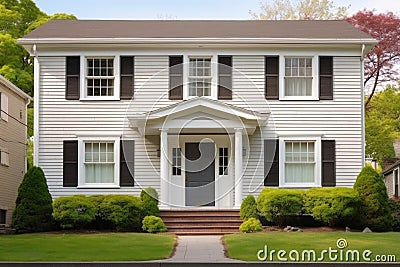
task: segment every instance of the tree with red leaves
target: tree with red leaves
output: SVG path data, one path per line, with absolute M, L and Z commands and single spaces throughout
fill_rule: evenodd
M 376 14 L 372 11 L 364 9 L 350 17 L 346 18 L 347 21 L 364 32 L 370 35 L 374 38 L 378 40 L 378 44 L 368 53 L 365 59 L 364 72 L 365 77 L 364 86 L 369 87 L 371 92 L 365 103 L 365 107 L 367 108 L 376 90 L 378 85 L 384 82 L 397 81 L 399 75 L 394 68 L 396 64 L 400 63 L 400 18 L 391 12 L 384 14 Z

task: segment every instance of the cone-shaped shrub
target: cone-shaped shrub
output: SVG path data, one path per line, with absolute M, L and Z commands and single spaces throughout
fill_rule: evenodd
M 18 195 L 16 201 L 16 207 L 13 213 L 12 226 L 19 233 L 50 231 L 54 226 L 54 221 L 52 215 L 53 211 L 52 204 L 52 199 L 48 189 L 44 173 L 40 167 L 33 166 L 29 169 L 24 178 L 18 190 Z
M 361 227 L 368 227 L 374 231 L 390 231 L 392 228 L 392 218 L 388 201 L 388 197 L 385 185 L 382 178 L 380 176 L 371 166 L 365 166 L 358 176 L 355 185 L 354 183 L 354 188 L 360 196 L 363 202 L 361 210 Z

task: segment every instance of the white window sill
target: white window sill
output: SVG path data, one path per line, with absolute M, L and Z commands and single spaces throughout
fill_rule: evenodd
M 319 97 L 314 97 L 310 96 L 312 97 L 306 96 L 308 97 L 280 97 L 279 100 L 288 101 L 318 101 L 319 99 Z
M 279 188 L 314 188 L 323 187 L 319 184 L 313 183 L 290 183 L 285 184 L 281 184 L 280 183 Z
M 76 188 L 79 189 L 119 189 L 120 187 L 120 186 L 113 184 L 88 184 L 84 185 L 80 185 Z
M 111 100 L 115 101 L 119 101 L 121 99 L 118 97 L 84 97 L 79 99 L 82 101 L 107 101 Z

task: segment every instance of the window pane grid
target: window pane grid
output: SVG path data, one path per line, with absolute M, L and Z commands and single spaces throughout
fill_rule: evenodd
M 315 176 L 314 172 L 316 163 L 315 160 L 315 142 L 313 141 L 308 142 L 290 141 L 285 141 L 285 182 L 290 183 L 310 183 L 314 182 L 314 178 Z
M 285 96 L 312 96 L 312 79 L 313 81 L 312 72 L 312 57 L 286 57 L 285 60 Z
M 219 148 L 219 175 L 227 175 L 228 173 L 228 160 L 229 162 L 228 153 L 228 148 Z
M 110 58 L 88 58 L 87 61 L 87 96 L 114 96 L 114 59 Z
M 181 149 L 179 148 L 173 148 L 172 151 L 172 174 L 175 175 L 181 175 Z
M 211 83 L 212 79 L 211 74 L 211 58 L 189 58 L 189 96 L 211 96 Z
M 114 183 L 114 164 L 115 166 L 114 157 L 114 142 L 85 142 L 84 162 L 85 168 L 85 183 Z

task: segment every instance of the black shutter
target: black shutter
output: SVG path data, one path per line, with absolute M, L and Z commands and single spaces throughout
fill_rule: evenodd
M 265 176 L 264 182 L 264 186 L 279 186 L 279 140 L 275 139 L 266 139 L 268 140 L 264 140 L 264 178 Z
M 320 56 L 319 59 L 319 99 L 324 100 L 333 100 L 333 57 L 331 56 Z
M 76 187 L 78 184 L 78 141 L 76 140 L 69 140 L 63 142 L 63 186 L 66 187 Z
M 123 187 L 130 187 L 134 186 L 134 148 L 135 144 L 134 140 L 121 140 L 120 143 L 120 186 Z
M 79 100 L 80 96 L 80 57 L 78 56 L 69 56 L 67 57 L 66 58 L 66 89 L 65 98 L 68 100 Z
M 333 140 L 322 140 L 322 152 L 321 150 L 322 158 L 322 186 L 326 187 L 331 186 L 336 186 L 336 169 L 335 158 L 336 160 L 335 154 L 336 156 L 335 149 L 335 141 Z
M 279 56 L 266 56 L 265 59 L 265 98 L 271 100 L 275 100 L 279 99 Z
M 225 100 L 231 100 L 232 98 L 232 56 L 218 56 L 218 99 Z
M 169 99 L 172 100 L 182 100 L 183 98 L 183 56 L 170 56 L 169 59 Z
M 132 56 L 121 56 L 120 59 L 120 99 L 123 100 L 131 100 L 134 95 L 134 57 Z

